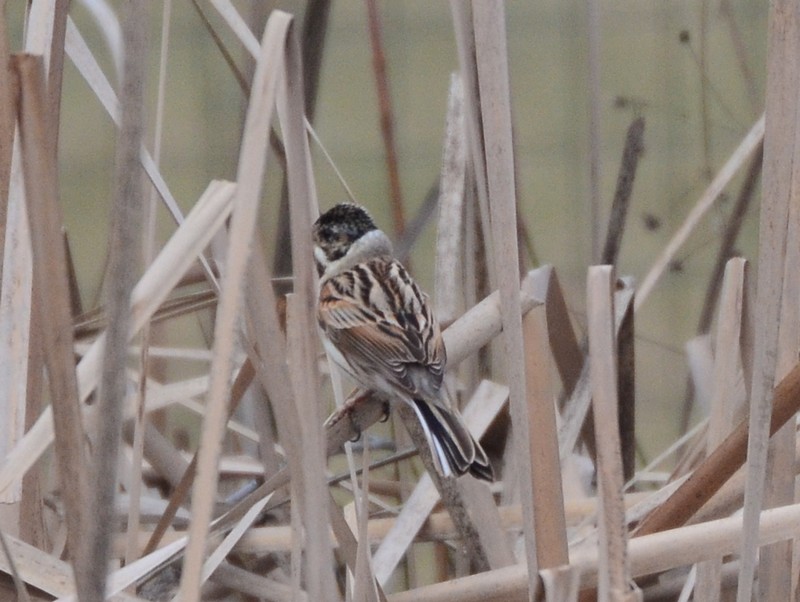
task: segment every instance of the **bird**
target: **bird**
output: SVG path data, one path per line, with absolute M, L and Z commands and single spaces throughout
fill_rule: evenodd
M 408 404 L 413 410 L 422 428 L 437 472 L 443 477 L 458 477 L 467 473 L 490 482 L 494 480 L 493 470 L 481 445 L 470 433 L 458 411 L 449 400 L 443 381 L 446 365 L 446 351 L 440 327 L 431 309 L 428 296 L 422 291 L 403 265 L 394 257 L 391 241 L 362 206 L 351 203 L 339 203 L 319 216 L 312 229 L 314 259 L 319 279 L 317 315 L 322 341 L 330 359 L 352 378 L 360 388 L 379 393 L 390 401 Z

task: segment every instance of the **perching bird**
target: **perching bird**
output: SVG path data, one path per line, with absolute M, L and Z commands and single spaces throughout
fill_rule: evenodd
M 451 406 L 443 387 L 446 353 L 439 325 L 430 308 L 427 295 L 422 292 L 403 266 L 392 255 L 391 243 L 365 210 L 358 205 L 342 203 L 337 205 L 320 216 L 313 227 L 314 256 L 320 279 L 317 317 L 323 334 L 323 342 L 330 358 L 363 388 L 381 393 L 391 400 L 407 403 L 415 412 L 427 439 L 437 471 L 443 476 L 460 476 L 468 471 L 475 477 L 493 481 L 493 471 L 481 446 L 470 434 L 457 410 Z

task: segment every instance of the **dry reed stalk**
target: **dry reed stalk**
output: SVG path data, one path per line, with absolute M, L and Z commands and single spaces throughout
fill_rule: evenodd
M 131 504 L 127 518 L 128 544 L 124 557 L 127 564 L 137 558 L 136 541 L 136 534 L 139 530 L 140 519 L 138 499 L 141 495 L 142 479 L 142 463 L 144 456 L 144 439 L 147 432 L 151 432 L 151 440 L 156 429 L 148 428 L 145 411 L 147 388 L 147 375 L 150 368 L 151 320 L 144 325 L 140 338 L 141 346 L 138 358 L 141 371 L 138 380 L 136 406 L 131 445 L 132 452 L 131 467 L 129 476 Z M 163 127 L 167 61 L 172 4 L 171 0 L 167 0 L 163 4 L 161 19 L 161 37 L 159 53 L 159 70 L 153 141 L 153 159 L 157 167 L 160 163 Z M 158 196 L 155 188 L 151 188 L 148 200 L 143 205 L 141 240 L 142 250 L 142 266 L 149 266 L 155 255 L 156 218 L 158 205 Z
M 246 21 L 240 15 L 237 10 L 229 0 L 211 0 L 211 3 L 218 12 L 230 29 L 245 47 L 248 53 L 255 59 L 260 55 L 261 50 L 258 41 L 249 28 Z
M 621 442 L 621 448 L 623 475 L 626 482 L 633 478 L 636 470 L 636 405 L 635 328 L 634 323 L 635 317 L 632 304 L 628 304 L 622 311 L 619 317 L 620 326 L 617 330 L 618 372 L 618 390 L 619 400 L 618 419 Z
M 471 478 L 464 478 L 456 480 L 456 485 L 461 495 L 463 502 L 464 509 L 474 527 L 483 549 L 490 569 L 499 568 L 516 564 L 511 542 L 502 528 L 502 522 L 498 508 L 491 490 L 487 484 Z
M 7 560 L 11 574 L 12 579 L 18 600 L 22 602 L 32 602 L 26 586 L 22 580 L 18 572 L 5 536 L 1 530 L 0 532 L 0 547 Z
M 444 479 L 437 473 L 425 435 L 419 422 L 413 410 L 407 404 L 399 404 L 394 409 L 400 417 L 416 448 L 425 468 L 441 498 L 453 518 L 466 551 L 466 558 L 473 569 L 478 572 L 488 570 L 491 566 L 484 542 L 474 520 L 467 508 L 469 502 L 465 498 L 464 493 L 454 479 Z
M 301 47 L 303 81 L 305 114 L 311 134 L 315 136 L 310 126 L 314 119 L 320 75 L 331 4 L 331 0 L 311 0 L 305 7 L 301 37 Z M 284 168 L 284 178 L 282 182 L 277 230 L 274 237 L 275 244 L 273 258 L 273 271 L 277 274 L 290 274 L 293 259 L 291 249 L 287 251 L 285 244 L 291 237 L 289 212 L 288 185 L 286 178 L 286 171 Z M 284 288 L 278 288 L 279 293 L 288 292 L 288 285 Z M 260 6 L 268 12 L 271 8 L 266 5 Z M 328 158 L 329 164 L 334 163 Z M 322 151 L 327 156 L 328 151 Z M 348 195 L 352 199 L 352 194 Z
M 21 540 L 5 534 L 5 538 L 21 579 L 27 584 L 55 597 L 60 597 L 68 595 L 74 591 L 74 582 L 72 570 L 69 564 Z M 10 574 L 9 560 L 5 554 L 0 554 L 0 570 L 6 574 Z
M 557 437 L 557 426 L 553 387 L 550 374 L 550 355 L 547 345 L 548 328 L 546 316 L 547 304 L 535 308 L 526 314 L 522 321 L 525 346 L 529 431 L 531 435 L 530 458 L 531 465 L 533 514 L 535 522 L 538 566 L 549 569 L 569 562 L 560 461 Z
M 31 328 L 33 315 L 32 302 L 33 275 L 29 228 L 24 196 L 24 180 L 18 136 L 16 137 L 9 170 L 9 196 L 1 202 L 7 209 L 7 220 L 4 226 L 4 241 L 7 247 L 3 255 L 2 286 L 0 295 L 0 385 L 6 393 L 2 398 L 2 420 L 0 424 L 0 457 L 5 457 L 23 436 L 24 427 L 31 418 L 27 413 L 29 365 L 34 355 L 29 352 L 36 336 Z M 18 502 L 21 494 L 21 483 L 17 482 L 5 492 L 0 492 L 0 502 L 8 504 Z M 4 519 L 4 527 L 10 528 Z M 16 71 L 8 71 L 16 75 Z
M 495 293 L 473 308 L 442 333 L 449 352 L 451 365 L 455 365 L 484 345 L 501 331 L 501 316 L 499 295 Z M 381 400 L 367 398 L 360 401 L 356 408 L 343 408 L 328 425 L 328 453 L 339 448 L 343 443 L 365 430 L 377 421 L 383 413 Z M 288 483 L 290 470 L 302 470 L 291 465 L 301 455 L 291 450 L 293 439 L 284 439 L 290 466 L 269 479 L 225 514 L 214 522 L 213 533 L 222 533 L 238 520 L 256 503 L 266 495 Z M 260 307 L 262 319 L 257 322 L 255 330 L 271 325 L 278 333 L 277 318 L 269 319 L 270 312 L 274 315 L 275 305 L 270 302 L 271 288 L 264 288 L 264 295 L 248 295 L 250 301 L 267 302 Z M 286 370 L 285 355 L 280 344 L 280 339 L 273 337 L 270 344 L 266 346 L 265 351 L 273 371 Z M 262 378 L 262 385 L 270 391 L 270 397 L 274 401 L 280 396 L 291 396 L 291 391 L 285 390 L 288 379 Z M 259 255 L 255 253 L 253 265 L 259 266 L 251 271 L 251 286 L 258 290 L 265 264 L 258 260 Z M 529 294 L 523 293 L 520 300 L 522 311 L 528 311 L 534 303 Z M 264 368 L 258 368 L 257 374 L 261 374 Z M 524 292 L 530 287 L 522 287 Z M 259 359 L 257 366 L 262 365 Z M 181 552 L 179 547 L 175 553 Z
M 95 449 L 92 460 L 93 475 L 90 481 L 89 512 L 92 519 L 85 524 L 86 531 L 79 557 L 86 565 L 89 576 L 89 590 L 80 593 L 81 599 L 100 601 L 104 599 L 107 564 L 113 525 L 113 506 L 118 483 L 117 473 L 120 436 L 127 385 L 126 365 L 131 307 L 130 296 L 136 281 L 141 252 L 139 244 L 142 218 L 143 179 L 139 164 L 139 150 L 142 144 L 144 121 L 143 110 L 147 12 L 143 5 L 128 5 L 123 20 L 123 39 L 125 50 L 121 89 L 121 119 L 116 149 L 114 194 L 109 237 L 109 275 L 107 281 L 107 301 L 108 323 L 96 408 L 102 419 L 95 422 L 93 436 Z
M 286 343 L 277 311 L 278 303 L 272 285 L 272 277 L 265 259 L 257 247 L 251 258 L 249 276 L 247 280 L 248 290 L 246 295 L 248 331 L 255 345 L 248 350 L 260 383 L 271 402 L 280 439 L 285 449 L 290 471 L 295 474 L 303 474 L 300 418 L 290 382 L 286 358 Z M 214 4 L 234 26 L 234 31 L 247 49 L 253 49 L 258 57 L 258 42 L 230 3 L 220 0 Z M 304 492 L 296 480 L 293 484 L 295 491 L 292 517 L 296 515 L 295 508 L 303 505 Z M 288 482 L 289 471 L 285 469 L 271 477 L 282 485 Z M 352 436 L 346 435 L 342 442 Z M 305 257 L 305 253 L 301 253 L 301 259 Z M 259 499 L 255 494 L 252 499 Z
M 271 496 L 267 496 L 252 506 L 238 522 L 225 536 L 223 540 L 209 555 L 203 564 L 201 578 L 202 581 L 209 579 L 237 543 L 245 532 L 250 528 L 259 517 L 265 506 L 270 500 Z
M 253 527 L 244 534 L 234 550 L 238 553 L 247 554 L 264 555 L 272 553 L 286 553 L 291 550 L 294 534 L 289 524 L 280 524 L 273 526 L 265 526 Z M 447 541 L 459 537 L 452 518 L 446 510 L 438 510 L 428 515 L 417 535 L 417 541 Z M 587 497 L 578 499 L 566 499 L 564 509 L 567 526 L 572 527 L 578 526 L 597 513 L 598 498 Z M 522 532 L 522 514 L 521 505 L 508 506 L 499 506 L 500 530 L 507 534 Z M 378 545 L 387 537 L 399 518 L 391 518 L 371 518 L 368 522 L 368 538 L 371 545 Z M 625 494 L 625 506 L 629 509 L 639 503 L 652 497 L 652 492 L 638 492 Z M 137 549 L 144 550 L 153 531 L 149 527 L 145 527 L 137 533 Z M 173 542 L 183 535 L 175 529 L 168 529 L 161 540 L 164 544 Z M 120 555 L 124 553 L 125 544 L 124 535 L 119 535 L 114 542 L 114 550 Z M 345 546 L 339 540 L 334 524 L 331 528 L 331 545 L 341 547 Z M 164 511 L 164 500 L 155 500 L 150 497 L 154 511 L 157 507 L 159 514 Z M 189 518 L 188 512 L 182 508 L 175 514 L 179 519 Z M 720 515 L 691 523 L 706 522 L 720 517 Z M 343 515 L 340 509 L 337 516 L 343 520 Z M 355 543 L 351 532 L 350 541 Z M 330 519 L 333 523 L 333 512 Z
M 733 431 L 694 471 L 689 477 L 670 497 L 643 520 L 634 532 L 634 536 L 641 536 L 674 528 L 686 523 L 736 471 L 745 462 L 748 440 L 748 423 L 743 419 Z M 795 415 L 800 407 L 800 364 L 797 364 L 787 376 L 782 379 L 774 391 L 770 433 L 773 433 Z
M 378 583 L 386 584 L 397 566 L 426 520 L 439 498 L 439 493 L 436 489 L 430 475 L 426 473 L 419 481 L 412 494 L 408 497 L 393 526 L 373 555 L 373 566 Z M 464 410 L 463 415 L 473 434 L 479 438 L 483 434 L 504 404 L 508 396 L 508 388 L 485 381 L 476 391 L 471 401 Z
M 265 261 L 258 257 L 251 271 L 252 288 L 259 293 L 246 296 L 250 307 L 250 328 L 255 330 L 260 352 L 267 361 L 263 369 L 260 361 L 256 361 L 257 372 L 274 405 L 282 441 L 286 447 L 291 471 L 304 477 L 291 482 L 296 493 L 293 515 L 296 507 L 304 508 L 309 533 L 325 529 L 326 516 L 317 511 L 322 500 L 325 484 L 322 474 L 321 421 L 313 418 L 317 412 L 313 403 L 318 397 L 308 388 L 300 389 L 301 401 L 296 407 L 291 391 L 284 390 L 285 378 L 270 378 L 265 375 L 286 371 L 285 356 L 276 343 L 276 337 L 280 337 L 277 319 L 264 320 L 265 312 L 274 315 L 275 304 Z M 306 372 L 315 370 L 310 359 L 311 344 L 307 339 L 314 330 L 308 326 L 311 322 L 311 258 L 304 252 L 312 215 L 316 213 L 316 203 L 308 169 L 308 150 L 305 140 L 305 131 L 297 116 L 297 108 L 302 106 L 302 78 L 298 55 L 293 42 L 287 46 L 289 93 L 293 98 L 284 99 L 279 95 L 279 112 L 286 116 L 284 127 L 293 128 L 293 134 L 287 137 L 287 163 L 291 161 L 293 166 L 289 173 L 289 193 L 292 200 L 293 254 L 297 276 L 295 290 L 300 292 L 301 341 L 306 341 L 301 350 L 302 361 L 295 364 L 295 369 Z M 332 593 L 330 548 L 322 538 L 310 540 L 307 574 L 312 599 L 323 592 Z M 252 34 L 245 28 L 238 28 L 238 34 L 247 48 Z M 303 422 L 299 421 L 298 411 L 311 418 Z M 240 20 L 235 12 L 229 12 L 229 18 L 234 21 Z M 305 455 L 310 461 L 304 469 L 301 460 Z M 299 373 L 295 382 L 301 383 L 304 377 Z
M 325 479 L 326 456 L 323 422 L 318 401 L 320 392 L 315 354 L 317 345 L 315 333 L 316 317 L 316 272 L 308 245 L 311 235 L 311 226 L 319 212 L 312 170 L 304 113 L 304 100 L 302 60 L 297 32 L 291 30 L 286 43 L 286 93 L 278 96 L 278 107 L 284 139 L 287 163 L 287 179 L 290 207 L 294 285 L 296 328 L 293 344 L 298 351 L 297 362 L 290 363 L 299 383 L 295 398 L 300 416 L 304 468 L 302 476 L 305 490 L 305 528 L 309 535 L 306 547 L 306 587 L 311 598 L 335 599 L 332 550 L 325 538 L 315 538 L 313 534 L 328 532 L 328 514 L 318 510 L 325 505 L 328 494 Z
M 230 212 L 234 186 L 230 183 L 213 181 L 201 197 L 186 220 L 167 243 L 139 281 L 131 296 L 131 304 L 133 311 L 130 337 L 134 335 L 161 304 L 214 234 L 221 228 Z M 18 477 L 26 473 L 53 441 L 53 409 L 48 407 L 0 465 L 0 493 L 4 492 Z M 77 369 L 79 399 L 86 400 L 97 385 L 99 361 L 102 357 L 105 338 L 101 335 L 91 346 L 79 363 Z
M 245 534 L 235 550 L 247 554 L 263 554 L 275 552 L 286 552 L 291 549 L 293 534 L 288 524 L 279 526 L 255 527 Z M 430 513 L 423 523 L 417 534 L 417 541 L 440 541 L 453 539 L 458 536 L 455 525 L 448 512 L 444 510 Z M 566 499 L 564 509 L 567 526 L 574 527 L 597 513 L 598 498 Z M 370 543 L 379 546 L 392 532 L 397 530 L 396 524 L 405 520 L 399 515 L 393 518 L 374 518 L 369 520 L 368 533 Z M 520 532 L 523 524 L 521 506 L 517 505 L 498 507 L 501 531 L 505 533 Z M 626 509 L 652 496 L 651 492 L 638 492 L 625 495 Z M 164 541 L 171 542 L 178 536 L 175 531 L 165 536 Z M 142 546 L 148 532 L 144 531 L 139 534 Z M 332 542 L 335 546 L 337 542 L 333 537 Z
M 739 548 L 742 525 L 741 515 L 631 539 L 629 543 L 629 555 L 632 577 L 636 578 L 695 563 L 714 555 L 735 553 Z M 526 600 L 527 581 L 526 566 L 519 564 L 514 566 L 422 587 L 389 596 L 389 602 L 498 602 Z M 797 536 L 800 532 L 800 504 L 761 511 L 760 520 L 759 545 L 765 545 Z M 597 586 L 599 556 L 597 547 L 589 547 L 571 557 L 570 567 L 580 574 L 580 589 L 587 589 Z
M 435 313 L 441 323 L 447 324 L 456 318 L 463 306 L 463 273 L 460 256 L 463 245 L 464 224 L 463 219 L 463 206 L 466 172 L 466 136 L 463 109 L 464 98 L 460 79 L 456 73 L 451 74 L 443 148 L 441 172 L 439 188 L 435 274 Z
M 744 220 L 756 191 L 763 167 L 763 144 L 756 150 L 751 159 L 749 168 L 738 194 L 725 227 L 715 261 L 698 323 L 697 333 L 709 332 L 715 310 L 719 291 L 727 261 L 735 254 L 735 245 L 742 227 Z
M 11 164 L 17 109 L 18 92 L 16 78 L 10 67 L 10 61 L 5 14 L 5 1 L 0 7 L 0 202 L 0 246 L 0 253 L 4 253 L 6 231 L 7 213 L 8 207 L 7 202 L 10 186 Z M 0 270 L 5 262 L 0 260 Z
M 470 236 L 473 228 L 479 230 L 480 243 L 476 240 L 474 245 L 467 245 L 467 250 L 482 247 L 484 258 L 494 256 L 489 213 L 489 197 L 481 105 L 476 59 L 475 34 L 472 3 L 456 0 L 451 0 L 450 4 L 456 44 L 459 60 L 459 68 L 464 94 L 465 122 L 468 145 L 468 168 L 474 179 L 474 196 L 471 183 L 467 187 L 467 199 L 471 194 L 473 203 L 468 203 L 467 216 L 467 235 Z M 495 286 L 493 265 L 476 266 L 476 272 L 482 269 L 488 270 L 488 289 L 493 290 Z M 485 292 L 476 286 L 470 286 L 467 290 L 474 290 L 479 298 Z M 476 278 L 483 274 L 475 273 Z
M 85 556 L 80 555 L 82 537 L 88 527 L 88 484 L 84 452 L 84 435 L 79 401 L 78 386 L 72 353 L 72 326 L 64 249 L 60 234 L 63 223 L 58 197 L 56 169 L 52 149 L 48 140 L 47 106 L 42 59 L 30 55 L 21 55 L 13 61 L 20 80 L 20 141 L 33 260 L 33 275 L 39 290 L 49 292 L 40 300 L 38 322 L 44 346 L 44 357 L 48 371 L 55 428 L 56 453 L 65 504 L 70 545 L 78 589 L 86 596 L 91 589 L 89 571 Z
M 0 55 L 3 91 L 0 98 L 4 105 L 0 112 L 0 137 L 0 193 L 0 228 L 1 252 L 5 253 L 6 230 L 11 238 L 9 251 L 15 257 L 6 257 L 2 270 L 9 261 L 13 272 L 3 283 L 3 317 L 6 342 L 3 350 L 11 354 L 2 362 L 8 381 L 3 389 L 12 392 L 3 403 L 6 421 L 0 439 L 1 458 L 22 435 L 23 425 L 27 426 L 40 406 L 32 399 L 41 396 L 41 372 L 43 368 L 39 327 L 36 323 L 39 310 L 35 307 L 39 295 L 33 295 L 32 261 L 26 212 L 24 208 L 21 159 L 15 130 L 20 98 L 18 75 L 10 62 L 3 14 Z M 30 3 L 24 47 L 27 53 L 41 56 L 46 66 L 52 61 L 58 74 L 48 73 L 45 66 L 44 77 L 49 78 L 42 103 L 52 105 L 55 96 L 57 109 L 60 96 L 61 60 L 58 45 L 60 22 L 66 16 L 66 5 L 38 1 Z M 6 515 L 21 512 L 19 525 L 10 526 L 14 532 L 36 531 L 28 520 L 41 523 L 33 508 L 4 506 L 1 521 L 6 524 Z M 58 115 L 47 111 L 46 138 L 41 143 L 48 145 L 50 160 L 54 162 L 58 127 Z M 26 502 L 36 502 L 39 494 L 38 476 L 32 475 L 25 484 L 34 497 L 26 496 Z M 5 497 L 6 501 L 17 501 L 21 492 L 17 488 Z M 9 207 L 13 220 L 8 223 Z
M 161 538 L 177 513 L 179 507 L 184 501 L 194 481 L 198 457 L 196 452 L 190 463 L 182 467 L 182 473 L 179 477 L 171 496 L 167 507 L 160 519 L 144 550 L 145 554 L 152 552 L 157 546 Z M 228 404 L 228 420 L 233 413 L 242 397 L 252 381 L 254 374 L 253 363 L 247 359 L 241 367 L 231 387 L 230 400 Z
M 579 344 L 570 320 L 569 313 L 556 271 L 552 266 L 543 266 L 536 271 L 543 275 L 529 281 L 532 286 L 530 290 L 532 296 L 537 299 L 543 299 L 545 306 L 549 348 L 562 382 L 562 396 L 567 397 L 571 394 L 580 376 L 584 361 L 584 355 Z
M 211 577 L 214 581 L 248 595 L 269 602 L 308 602 L 307 596 L 302 591 L 298 596 L 294 596 L 291 588 L 282 582 L 255 574 L 240 567 L 223 561 Z
M 775 382 L 779 381 L 792 367 L 797 357 L 797 350 L 800 345 L 800 273 L 796 270 L 800 260 L 800 247 L 793 242 L 800 238 L 800 206 L 790 192 L 785 254 L 775 372 Z M 764 507 L 776 507 L 795 502 L 795 478 L 793 474 L 796 462 L 795 437 L 795 425 L 790 421 L 775 434 L 769 444 Z M 767 547 L 760 553 L 760 581 L 764 583 L 759 592 L 766 600 L 783 600 L 792 598 L 792 582 L 797 576 L 791 569 L 791 560 L 797 564 L 798 559 L 793 557 L 793 546 L 796 542 L 785 541 Z M 796 172 L 792 174 L 791 187 L 793 191 L 799 176 Z M 800 47 L 800 42 L 792 50 Z
M 231 375 L 237 322 L 244 288 L 243 283 L 249 257 L 264 174 L 268 135 L 280 78 L 282 74 L 285 43 L 292 17 L 284 13 L 275 12 L 271 17 L 265 29 L 254 79 L 253 91 L 247 111 L 237 174 L 237 191 L 230 232 L 230 242 L 215 326 L 214 345 L 215 356 L 212 365 L 206 415 L 203 424 L 198 454 L 197 475 L 193 489 L 192 520 L 181 578 L 180 597 L 185 600 L 199 599 L 202 578 L 201 573 L 217 481 L 217 467 L 223 434 L 228 382 Z
M 744 527 L 740 560 L 740 572 L 737 602 L 746 602 L 751 599 L 757 559 L 758 518 L 764 499 L 765 476 L 774 460 L 768 456 L 770 429 L 770 414 L 777 410 L 775 383 L 780 374 L 776 373 L 780 329 L 796 326 L 797 316 L 791 316 L 791 324 L 782 324 L 780 318 L 787 317 L 781 310 L 784 283 L 790 210 L 800 174 L 800 167 L 794 167 L 800 136 L 796 120 L 800 99 L 797 90 L 800 83 L 800 67 L 797 57 L 800 52 L 800 18 L 789 1 L 771 4 L 769 11 L 766 110 L 768 117 L 764 139 L 764 180 L 760 219 L 756 304 L 759 309 L 756 318 L 753 373 L 750 392 L 750 416 L 747 455 L 747 478 L 744 507 Z M 790 587 L 788 572 L 779 577 L 783 584 L 769 593 L 785 599 Z M 793 454 L 791 439 L 783 435 L 780 455 L 788 461 L 787 454 Z M 788 485 L 789 491 L 778 499 L 793 498 L 793 483 Z M 771 554 L 769 563 L 784 562 Z M 797 341 L 786 340 L 788 345 L 795 346 Z
M 763 114 L 755 123 L 700 197 L 678 230 L 656 260 L 648 273 L 638 288 L 634 307 L 637 312 L 648 297 L 679 249 L 686 241 L 691 233 L 719 197 L 722 192 L 744 163 L 757 149 L 764 138 L 765 119 Z
M 359 540 L 356 539 L 343 511 L 331 495 L 328 506 L 331 528 L 331 543 L 338 542 L 346 565 L 351 575 L 358 571 L 358 564 L 364 560 L 359 558 L 359 554 L 363 554 L 364 550 L 360 550 L 363 542 L 365 546 L 369 544 L 368 538 L 359 534 Z M 361 584 L 370 588 L 366 595 L 376 595 L 381 602 L 385 602 L 386 598 L 381 585 L 370 575 L 369 584 Z M 293 535 L 291 539 L 295 539 L 296 530 L 289 529 Z M 293 548 L 294 544 L 290 540 L 289 547 Z
M 747 263 L 742 259 L 732 259 L 727 262 L 720 298 L 720 313 L 715 344 L 716 352 L 713 382 L 713 391 L 710 407 L 709 424 L 706 441 L 706 453 L 711 453 L 730 431 L 733 423 L 737 397 L 736 386 L 741 353 L 740 348 L 743 302 Z M 696 595 L 701 599 L 713 602 L 719 598 L 722 569 L 722 556 L 708 560 L 697 566 Z
M 602 601 L 635 599 L 630 589 L 630 569 L 627 551 L 627 534 L 624 503 L 622 496 L 623 477 L 618 415 L 617 341 L 615 327 L 614 289 L 616 282 L 613 266 L 597 266 L 588 268 L 587 301 L 590 373 L 597 460 L 598 481 L 600 504 L 598 511 L 599 532 L 598 599 Z
M 590 408 L 591 401 L 590 378 L 589 374 L 590 370 L 589 362 L 585 361 L 581 370 L 580 375 L 572 390 L 571 394 L 565 403 L 562 412 L 562 421 L 559 427 L 558 441 L 562 462 L 573 452 L 581 434 L 582 429 Z M 628 285 L 615 292 L 614 306 L 615 310 L 614 322 L 615 332 L 619 333 L 633 303 L 634 297 L 634 290 Z
M 466 135 L 463 114 L 463 92 L 458 75 L 454 72 L 450 78 L 440 174 L 436 194 L 429 194 L 425 204 L 432 199 L 430 214 L 438 206 L 438 215 L 436 221 L 436 246 L 433 299 L 435 315 L 444 326 L 450 323 L 464 310 L 464 263 L 461 259 L 464 241 L 464 216 L 466 165 Z M 419 568 L 424 566 L 418 547 L 408 547 L 405 556 L 405 566 L 408 584 L 412 587 L 418 583 Z M 412 483 L 416 480 L 411 463 L 400 463 L 396 466 L 400 482 Z M 410 437 L 405 429 L 398 428 L 396 419 L 393 423 L 393 435 L 398 447 L 411 445 Z M 463 376 L 468 367 L 462 365 L 458 373 L 450 372 L 445 377 L 445 387 L 451 393 L 457 390 L 458 376 Z M 410 252 L 410 237 L 419 235 L 422 223 L 420 219 L 414 219 L 406 231 L 406 253 Z M 407 486 L 401 490 L 399 502 L 405 506 L 412 489 Z M 462 392 L 462 400 L 475 390 L 471 377 Z M 436 550 L 433 555 L 440 568 L 447 551 Z M 455 397 L 452 401 L 460 407 L 461 402 Z
M 9 197 L 0 201 L 4 208 L 11 207 L 9 220 L 3 224 L 4 234 L 6 225 L 11 226 L 7 235 L 2 237 L 11 247 L 4 255 L 0 296 L 0 386 L 6 393 L 0 400 L 0 457 L 4 457 L 15 446 L 40 410 L 42 394 L 41 378 L 35 379 L 32 372 L 37 370 L 42 375 L 43 369 L 39 330 L 31 318 L 39 313 L 33 308 L 32 272 L 29 230 L 24 205 L 19 146 L 17 141 L 9 176 L 12 180 Z M 0 496 L 0 528 L 11 534 L 24 537 L 32 542 L 41 542 L 41 506 L 35 505 L 40 499 L 39 475 L 37 471 L 20 480 Z
M 311 0 L 306 4 L 302 34 L 302 51 L 305 98 L 305 115 L 310 123 L 314 122 L 319 83 L 321 75 L 321 66 L 324 55 L 324 51 L 327 34 L 331 4 L 331 0 Z
M 493 258 L 501 303 L 503 330 L 502 338 L 505 362 L 504 372 L 510 391 L 510 409 L 514 427 L 513 438 L 518 469 L 518 486 L 525 515 L 525 554 L 531 577 L 529 595 L 534 598 L 538 589 L 534 510 L 533 506 L 530 438 L 520 301 L 520 284 L 516 269 L 509 268 L 518 265 L 518 256 L 515 186 L 504 6 L 501 1 L 474 3 L 473 10 L 478 85 L 480 91 L 488 191 L 490 199 L 491 226 L 494 243 Z M 476 163 L 481 158 L 472 158 Z
M 390 194 L 389 198 L 393 219 L 393 233 L 395 238 L 399 238 L 405 230 L 405 213 L 399 172 L 398 161 L 394 131 L 394 115 L 389 86 L 378 5 L 376 0 L 365 0 L 367 10 L 368 28 L 372 52 L 372 61 L 379 104 L 380 124 L 383 139 Z
M 354 492 L 357 496 L 353 505 L 357 513 L 356 520 L 357 524 L 356 528 L 358 537 L 354 571 L 353 572 L 353 591 L 352 598 L 354 602 L 380 602 L 385 602 L 386 598 L 380 586 L 376 581 L 371 562 L 371 548 L 367 534 L 369 511 L 368 498 L 370 489 L 369 474 L 369 441 L 365 439 L 363 449 L 361 463 L 363 467 L 361 488 Z M 331 511 L 338 510 L 338 506 L 331 506 Z

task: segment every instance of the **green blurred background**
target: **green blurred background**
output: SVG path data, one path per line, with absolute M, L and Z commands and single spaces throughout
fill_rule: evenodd
M 599 3 L 602 233 L 614 191 L 626 130 L 635 116 L 646 117 L 645 150 L 639 166 L 617 272 L 641 280 L 710 180 L 760 114 L 765 76 L 767 3 L 738 0 L 699 1 L 613 0 Z M 556 265 L 577 325 L 584 324 L 586 267 L 590 264 L 588 4 L 571 0 L 508 1 L 507 24 L 519 202 L 540 262 Z M 185 212 L 213 178 L 234 179 L 245 97 L 189 0 L 172 3 L 161 170 Z M 458 67 L 450 8 L 447 2 L 379 1 L 390 86 L 402 188 L 409 218 L 413 216 L 439 173 L 449 77 Z M 637 417 L 643 449 L 650 457 L 677 437 L 687 372 L 683 344 L 694 335 L 720 234 L 739 186 L 740 176 L 679 254 L 679 258 L 637 315 Z M 365 4 L 356 0 L 333 1 L 325 47 L 315 122 L 318 133 L 358 199 L 388 227 L 388 188 Z M 60 162 L 61 194 L 84 304 L 88 309 L 97 302 L 105 259 L 107 221 L 112 191 L 114 136 L 113 124 L 73 66 L 66 61 L 61 119 Z M 163 2 L 152 2 L 151 9 L 148 147 L 152 147 Z M 70 13 L 112 82 L 116 79 L 103 36 L 82 2 L 74 1 Z M 344 192 L 318 151 L 314 151 L 316 179 L 322 208 L 344 199 Z M 425 288 L 431 289 L 434 227 L 429 225 L 415 247 L 412 266 Z M 234 2 L 243 15 L 265 15 L 272 6 L 294 13 L 302 23 L 305 2 Z M 271 169 L 262 217 L 268 236 L 274 233 L 280 177 Z M 242 69 L 247 57 L 209 2 L 199 2 Z M 755 260 L 758 204 L 753 202 L 736 249 Z M 20 48 L 23 1 L 6 3 L 13 44 Z M 187 318 L 174 344 L 203 344 L 195 321 Z M 161 210 L 158 229 L 162 243 L 174 228 L 172 220 Z

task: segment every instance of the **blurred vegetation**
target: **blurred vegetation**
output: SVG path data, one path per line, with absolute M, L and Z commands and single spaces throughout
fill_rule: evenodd
M 617 272 L 641 279 L 710 180 L 762 110 L 767 4 L 737 0 L 679 3 L 616 0 L 604 4 L 600 17 L 601 215 L 605 221 L 613 195 L 626 129 L 636 116 L 646 117 L 645 152 L 640 162 Z M 546 0 L 542 2 L 507 2 L 508 36 L 520 214 L 529 229 L 539 262 L 556 265 L 576 322 L 582 326 L 586 267 L 590 264 L 588 18 L 585 2 Z M 234 179 L 245 96 L 190 1 L 178 1 L 172 7 L 161 164 L 167 183 L 185 211 L 212 178 Z M 458 66 L 448 3 L 394 0 L 379 2 L 389 79 L 403 197 L 409 219 L 438 178 L 449 75 Z M 721 231 L 733 204 L 724 199 L 690 240 L 671 270 L 637 316 L 637 417 L 648 434 L 641 443 L 649 456 L 676 438 L 687 370 L 682 345 L 694 335 Z M 324 50 L 315 128 L 357 197 L 384 223 L 389 222 L 388 188 L 365 3 L 333 2 Z M 66 61 L 62 104 L 60 186 L 84 307 L 96 305 L 105 262 L 107 222 L 112 188 L 114 134 L 112 123 L 72 65 Z M 117 79 L 100 31 L 81 2 L 75 0 L 71 14 L 113 83 Z M 151 58 L 147 113 L 152 127 L 156 101 L 162 3 L 152 3 Z M 316 148 L 314 158 L 321 207 L 346 198 L 343 189 Z M 433 228 L 428 226 L 413 252 L 415 273 L 426 287 L 431 288 Z M 272 163 L 262 217 L 268 242 L 273 239 L 280 187 L 277 164 Z M 305 2 L 254 2 L 235 2 L 242 14 L 267 15 L 269 7 L 283 8 L 302 20 Z M 211 6 L 199 1 L 243 72 L 248 60 Z M 757 204 L 753 203 L 736 249 L 755 260 Z M 9 2 L 7 11 L 15 49 L 21 36 L 23 2 Z M 173 230 L 172 219 L 160 208 L 159 227 L 162 240 Z M 200 341 L 195 318 L 184 318 L 194 333 L 184 343 Z M 735 196 L 741 175 L 727 195 Z M 169 336 L 186 337 L 188 328 Z

